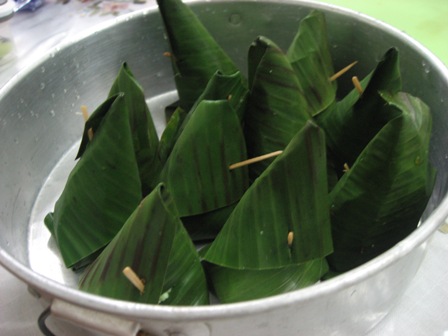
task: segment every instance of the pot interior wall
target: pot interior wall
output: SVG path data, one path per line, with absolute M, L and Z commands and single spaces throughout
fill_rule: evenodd
M 0 94 L 0 208 L 0 247 L 22 263 L 29 266 L 28 250 L 29 226 L 32 210 L 39 191 L 53 168 L 64 154 L 78 142 L 84 125 L 79 112 L 80 105 L 85 104 L 91 112 L 104 100 L 122 62 L 126 61 L 144 88 L 149 100 L 174 90 L 170 61 L 162 54 L 169 49 L 159 15 L 156 10 L 134 15 L 128 20 L 120 20 L 75 43 L 54 49 L 50 55 L 34 67 L 21 74 L 18 80 L 4 88 Z M 445 97 L 448 91 L 448 79 L 442 75 L 430 58 L 393 34 L 377 30 L 377 26 L 365 22 L 363 18 L 355 22 L 344 13 L 336 10 L 327 13 L 331 46 L 336 70 L 356 60 L 359 62 L 355 71 L 359 77 L 366 75 L 389 47 L 396 46 L 400 50 L 404 90 L 422 98 L 432 109 L 434 121 L 434 132 L 431 149 L 432 161 L 439 171 L 436 187 L 428 208 L 428 213 L 440 203 L 447 191 L 448 125 L 448 101 Z M 311 7 L 299 6 L 292 1 L 279 4 L 248 1 L 232 2 L 228 1 L 196 2 L 193 7 L 210 31 L 245 73 L 248 46 L 259 35 L 266 35 L 286 50 L 296 31 L 301 18 L 309 13 Z M 163 107 L 156 104 L 151 107 L 158 123 L 163 123 Z M 346 92 L 350 86 L 350 76 L 341 81 L 340 92 Z

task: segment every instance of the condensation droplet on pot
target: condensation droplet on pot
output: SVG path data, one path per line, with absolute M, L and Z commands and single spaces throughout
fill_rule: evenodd
M 240 14 L 234 13 L 229 16 L 229 23 L 232 25 L 236 26 L 241 24 L 241 18 Z
M 45 73 L 45 69 L 46 70 L 44 66 L 42 66 L 41 69 L 41 73 Z
M 80 100 L 81 96 L 80 98 L 80 95 L 76 95 L 76 99 L 79 100 Z
M 45 83 L 41 82 L 40 85 L 40 89 L 43 90 L 45 89 Z
M 423 69 L 426 74 L 429 74 L 431 70 L 429 64 L 425 62 L 427 61 L 422 61 L 422 65 Z
M 55 93 L 52 93 L 51 96 L 54 100 L 55 97 Z
M 63 91 L 65 92 L 63 93 L 65 93 L 69 92 L 68 91 L 65 87 Z
M 52 110 L 50 112 L 51 117 L 55 117 L 55 112 L 56 111 Z
M 36 144 L 39 140 L 39 137 L 36 136 L 34 139 L 34 141 Z
M 24 103 L 24 99 L 22 98 L 20 98 L 20 103 L 23 104 Z

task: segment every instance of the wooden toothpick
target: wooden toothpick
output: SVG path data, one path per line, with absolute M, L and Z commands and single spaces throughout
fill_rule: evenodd
M 352 79 L 353 84 L 356 89 L 360 95 L 363 93 L 363 89 L 359 80 L 357 76 L 353 76 Z
M 81 110 L 84 121 L 85 123 L 89 118 L 89 114 L 87 108 L 87 106 L 85 105 L 81 105 Z
M 238 168 L 254 163 L 270 158 L 277 156 L 283 153 L 283 151 L 281 150 L 273 152 L 246 160 L 236 163 L 233 164 L 229 166 L 229 170 L 232 170 Z
M 334 81 L 335 80 L 344 74 L 348 71 L 354 66 L 358 63 L 358 61 L 354 61 L 354 62 L 345 67 L 333 75 L 329 78 L 330 81 Z
M 295 232 L 291 231 L 288 233 L 287 240 L 288 246 L 291 247 L 293 242 L 294 237 L 294 233 Z
M 132 268 L 128 266 L 124 268 L 122 272 L 127 278 L 140 292 L 140 294 L 143 294 L 144 292 L 144 288 L 145 286 L 143 282 L 138 276 L 132 269 Z
M 87 106 L 83 105 L 81 106 L 81 110 L 83 117 L 83 118 L 86 123 L 89 118 L 89 114 L 87 108 Z M 88 135 L 89 141 L 92 141 L 93 137 L 93 129 L 91 128 L 89 128 L 87 133 Z

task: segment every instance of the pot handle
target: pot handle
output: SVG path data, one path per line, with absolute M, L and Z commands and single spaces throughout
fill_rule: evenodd
M 52 335 L 51 331 L 46 327 L 45 322 L 46 318 L 51 314 L 55 317 L 72 323 L 83 328 L 90 330 L 104 333 L 108 335 L 121 336 L 137 335 L 140 330 L 140 324 L 137 322 L 123 319 L 109 314 L 96 311 L 86 308 L 71 304 L 62 300 L 54 299 L 49 308 L 43 312 L 39 318 L 39 327 L 43 334 L 48 335 Z

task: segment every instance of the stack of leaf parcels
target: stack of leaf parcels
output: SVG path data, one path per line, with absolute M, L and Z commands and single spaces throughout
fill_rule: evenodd
M 221 302 L 234 302 L 261 298 L 301 288 L 360 265 L 389 249 L 415 229 L 432 191 L 436 174 L 427 160 L 432 121 L 428 107 L 417 98 L 402 92 L 397 49 L 389 49 L 375 70 L 361 82 L 363 93 L 354 90 L 341 100 L 336 99 L 336 82 L 329 80 L 334 71 L 328 45 L 325 19 L 322 13 L 314 11 L 301 21 L 299 29 L 286 54 L 269 38 L 259 36 L 249 48 L 247 80 L 189 8 L 179 0 L 157 0 L 171 47 L 171 59 L 179 100 L 162 136 L 158 139 L 141 89 L 127 65 L 123 65 L 106 101 L 94 112 L 86 123 L 77 163 L 53 212 L 46 217 L 45 223 L 55 238 L 67 267 L 80 268 L 90 263 L 80 280 L 80 289 L 118 299 L 154 304 L 195 305 L 208 303 L 208 283 Z M 138 290 L 121 274 L 124 267 L 131 267 L 144 283 L 144 289 Z M 232 164 L 277 151 L 281 155 L 230 170 Z M 209 241 L 198 254 L 192 241 Z

